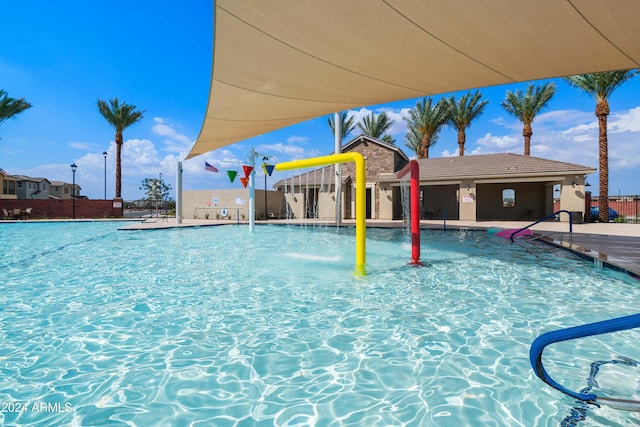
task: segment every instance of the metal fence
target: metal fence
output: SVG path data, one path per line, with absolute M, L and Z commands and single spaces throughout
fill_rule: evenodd
M 640 223 L 640 195 L 626 195 L 624 196 L 609 196 L 609 210 L 613 209 L 618 216 L 612 222 L 631 223 Z M 590 200 L 590 207 L 598 207 L 598 196 L 591 195 Z M 556 198 L 554 201 L 554 211 L 560 210 L 560 201 Z M 591 221 L 597 221 L 597 218 L 591 217 Z
M 619 217 L 613 221 L 617 222 L 636 223 L 640 223 L 640 195 L 632 195 L 630 196 L 609 196 L 609 209 L 615 210 Z M 598 206 L 598 196 L 591 196 L 591 206 Z

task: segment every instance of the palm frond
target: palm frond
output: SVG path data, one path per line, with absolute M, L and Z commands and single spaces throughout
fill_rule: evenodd
M 16 116 L 22 112 L 32 107 L 32 105 L 23 98 L 17 99 L 8 96 L 7 92 L 1 89 L 0 90 L 0 126 L 8 119 Z

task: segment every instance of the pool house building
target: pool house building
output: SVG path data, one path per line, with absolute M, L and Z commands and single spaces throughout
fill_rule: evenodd
M 559 198 L 560 209 L 575 213 L 574 220 L 582 220 L 588 200 L 585 193 L 586 177 L 597 170 L 591 167 L 536 157 L 507 153 L 418 159 L 420 173 L 421 219 L 474 221 L 497 220 L 533 220 L 554 213 L 554 198 Z M 409 163 L 409 159 L 399 147 L 362 134 L 341 147 L 343 152 L 356 151 L 364 156 L 366 164 L 366 219 L 390 220 L 402 219 L 402 186 L 409 184 L 396 174 Z M 332 165 L 284 178 L 273 186 L 283 192 L 284 209 L 290 218 L 335 218 L 335 167 Z M 342 164 L 340 196 L 342 219 L 353 219 L 355 214 L 355 168 L 352 163 Z M 561 220 L 568 221 L 568 215 L 562 215 Z

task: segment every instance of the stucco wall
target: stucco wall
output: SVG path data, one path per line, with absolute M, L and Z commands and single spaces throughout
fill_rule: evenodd
M 541 218 L 550 213 L 542 210 L 547 208 L 547 194 L 550 188 L 543 183 L 496 183 L 494 184 L 477 184 L 477 220 L 533 220 Z M 515 205 L 511 207 L 503 207 L 502 192 L 506 189 L 513 189 L 515 192 Z
M 463 180 L 458 190 L 459 200 L 459 212 L 460 220 L 469 221 L 475 221 L 477 208 L 476 187 L 475 182 L 468 180 Z
M 299 219 L 306 218 L 312 218 L 313 216 L 306 215 L 307 210 L 311 213 L 317 214 L 317 219 L 326 219 L 331 220 L 335 219 L 335 195 L 333 191 L 334 187 L 332 184 L 331 186 L 324 186 L 322 193 L 316 188 L 303 189 L 300 191 L 296 186 L 296 191 L 293 195 L 289 192 L 285 193 L 283 198 L 288 208 L 285 207 L 283 213 L 291 218 Z M 314 197 L 317 197 L 317 204 L 314 204 Z M 310 193 L 315 191 L 315 196 L 311 195 Z M 307 201 L 307 192 L 309 195 L 309 201 Z
M 394 215 L 393 214 L 393 195 L 394 193 L 393 188 L 390 183 L 380 183 L 379 187 L 379 196 L 377 213 L 379 219 L 388 220 L 392 220 Z M 400 193 L 398 192 L 399 196 L 401 197 Z
M 230 220 L 243 219 L 249 219 L 249 189 L 240 189 L 212 190 L 192 190 L 183 192 L 183 207 L 182 212 L 183 218 L 190 219 L 206 219 L 208 213 L 209 219 L 213 219 L 222 218 L 222 210 L 227 209 L 227 216 Z M 267 215 L 272 213 L 277 216 L 281 216 L 283 212 L 282 193 L 277 191 L 267 191 Z M 265 194 L 264 190 L 255 189 L 255 201 L 256 219 L 264 219 L 265 213 Z
M 570 212 L 579 212 L 580 219 L 575 218 L 573 219 L 579 221 L 581 220 L 585 210 L 585 190 L 583 177 L 578 176 L 576 177 L 567 177 L 562 183 L 560 191 L 560 210 L 566 210 Z M 560 220 L 564 222 L 568 222 L 570 218 L 565 214 L 560 214 Z

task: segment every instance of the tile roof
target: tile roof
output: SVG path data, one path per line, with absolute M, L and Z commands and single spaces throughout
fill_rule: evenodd
M 450 157 L 423 159 L 418 159 L 421 180 L 461 179 L 466 178 L 514 177 L 530 175 L 539 176 L 557 174 L 589 174 L 595 172 L 596 168 L 565 162 L 510 153 L 501 153 L 497 154 L 471 155 L 456 157 Z M 333 164 L 294 176 L 294 185 L 311 185 L 332 184 L 335 171 Z M 376 181 L 397 181 L 396 171 L 378 174 Z M 290 177 L 277 182 L 274 187 L 282 187 L 286 184 L 291 186 Z M 351 177 L 343 176 L 343 184 Z
M 24 175 L 10 175 L 7 177 L 12 178 L 21 181 L 26 181 L 39 182 L 46 181 L 50 182 L 47 178 L 37 177 L 32 177 Z
M 474 178 L 508 176 L 578 173 L 579 174 L 587 174 L 595 172 L 595 168 L 576 164 L 510 153 L 475 155 L 456 157 L 451 157 L 424 159 L 418 159 L 421 179 Z M 378 177 L 383 180 L 393 180 L 396 174 L 386 173 Z
M 331 164 L 305 173 L 295 175 L 291 178 L 282 179 L 274 184 L 275 188 L 292 185 L 292 179 L 294 185 L 333 185 L 335 180 L 334 178 L 335 174 L 335 165 Z M 343 174 L 342 179 L 342 184 L 346 183 L 350 180 L 349 176 Z

